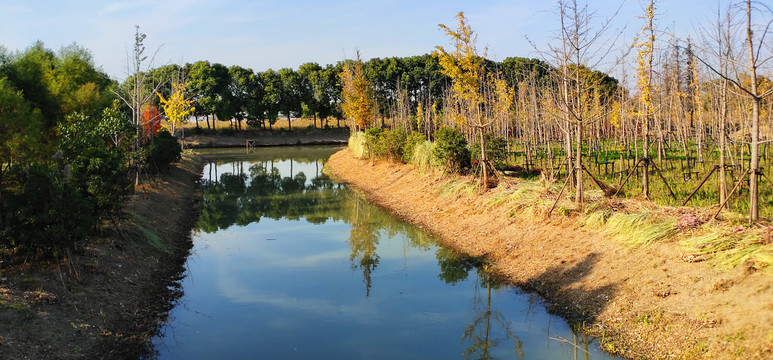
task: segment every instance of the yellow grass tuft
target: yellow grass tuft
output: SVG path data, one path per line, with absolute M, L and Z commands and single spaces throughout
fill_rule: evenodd
M 711 264 L 721 269 L 730 269 L 745 264 L 757 269 L 773 270 L 773 245 L 758 231 L 737 229 L 715 229 L 707 234 L 682 240 L 681 244 L 694 254 L 706 256 Z
M 360 132 L 352 134 L 349 139 L 348 144 L 349 149 L 355 157 L 360 159 L 364 156 L 365 144 L 365 140 L 364 133 Z
M 595 229 L 599 230 L 619 242 L 634 246 L 653 243 L 676 233 L 678 229 L 674 223 L 667 219 L 652 219 L 650 214 L 646 213 L 638 214 L 629 214 L 617 212 L 610 210 L 594 211 L 586 215 L 585 224 L 587 228 Z

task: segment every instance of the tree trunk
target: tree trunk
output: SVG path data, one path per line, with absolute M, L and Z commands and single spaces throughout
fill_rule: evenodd
M 758 219 L 758 183 L 759 161 L 759 109 L 761 100 L 758 93 L 757 80 L 757 65 L 754 58 L 753 33 L 751 27 L 751 0 L 746 0 L 747 30 L 747 39 L 749 62 L 749 67 L 751 79 L 752 110 L 751 139 L 750 144 L 751 148 L 750 155 L 750 164 L 749 171 L 750 175 L 749 184 L 749 223 L 754 224 Z
M 576 133 L 575 146 L 576 150 L 575 159 L 576 190 L 575 202 L 577 202 L 581 207 L 584 201 L 583 176 L 581 156 L 582 152 L 582 129 L 581 122 L 576 123 Z
M 481 162 L 480 160 L 481 165 L 483 184 L 484 189 L 487 189 L 489 187 L 487 170 L 486 155 L 485 151 L 484 132 L 481 126 L 479 129 L 481 153 Z

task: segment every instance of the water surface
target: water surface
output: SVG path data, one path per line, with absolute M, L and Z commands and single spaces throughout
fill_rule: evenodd
M 336 183 L 321 173 L 325 161 L 338 147 L 297 147 L 289 148 L 260 148 L 248 153 L 243 149 L 201 151 L 209 163 L 204 169 L 202 210 L 182 286 L 184 294 L 170 314 L 170 320 L 154 343 L 160 359 L 608 359 L 595 342 L 575 333 L 561 318 L 547 314 L 538 297 L 501 284 L 485 273 L 482 259 L 468 258 L 436 245 L 431 235 L 394 217 L 342 185 Z

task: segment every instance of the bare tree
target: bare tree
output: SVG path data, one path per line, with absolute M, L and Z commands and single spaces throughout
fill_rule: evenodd
M 143 64 L 148 58 L 144 54 L 145 50 L 144 41 L 147 35 L 140 32 L 139 26 L 135 26 L 135 36 L 134 49 L 131 57 L 127 53 L 127 79 L 118 91 L 113 92 L 131 109 L 132 123 L 136 128 L 136 137 L 133 144 L 133 150 L 136 152 L 141 146 L 143 122 L 143 112 L 144 108 L 151 100 L 154 95 L 163 84 L 154 79 L 151 71 L 155 54 L 151 57 L 143 71 Z M 135 179 L 135 185 L 139 184 L 141 175 L 141 167 L 137 159 L 133 159 L 130 168 L 134 171 Z

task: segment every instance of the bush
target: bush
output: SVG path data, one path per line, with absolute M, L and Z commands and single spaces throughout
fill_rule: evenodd
M 120 149 L 94 146 L 84 149 L 71 160 L 72 183 L 81 195 L 89 202 L 94 218 L 105 218 L 120 209 L 127 195 L 131 193 L 130 181 L 126 177 L 127 172 L 124 153 Z
M 176 138 L 169 133 L 165 128 L 164 130 L 159 131 L 155 138 L 148 157 L 148 161 L 155 164 L 159 168 L 168 166 L 170 164 L 178 161 L 181 159 L 182 149 Z
M 443 127 L 435 131 L 435 145 L 432 151 L 433 158 L 440 164 L 444 166 L 447 171 L 454 173 L 460 173 L 465 169 L 470 168 L 470 151 L 467 146 L 468 144 L 462 133 L 454 129 Z
M 398 160 L 402 160 L 404 152 L 404 148 L 406 143 L 407 138 L 407 134 L 402 130 L 397 130 L 385 131 L 384 139 L 386 155 L 392 159 Z
M 503 137 L 495 136 L 491 134 L 484 134 L 485 147 L 487 159 L 496 167 L 500 168 L 505 165 L 507 158 L 507 142 Z M 471 150 L 472 158 L 479 159 L 481 158 L 480 149 L 480 143 L 478 142 L 473 145 Z
M 384 157 L 387 153 L 384 138 L 384 130 L 379 127 L 372 127 L 367 129 L 365 133 L 365 153 L 368 157 L 373 158 L 379 158 Z
M 4 175 L 0 184 L 0 242 L 5 247 L 17 247 L 21 254 L 39 254 L 50 257 L 57 257 L 64 248 L 71 246 L 78 240 L 84 237 L 89 229 L 95 224 L 88 202 L 72 184 L 66 181 L 57 169 L 46 165 L 33 164 L 26 166 L 15 165 Z
M 410 162 L 414 155 L 415 150 L 417 146 L 423 143 L 427 140 L 425 135 L 423 133 L 415 132 L 411 132 L 407 137 L 404 144 L 402 158 L 403 162 L 408 163 Z

